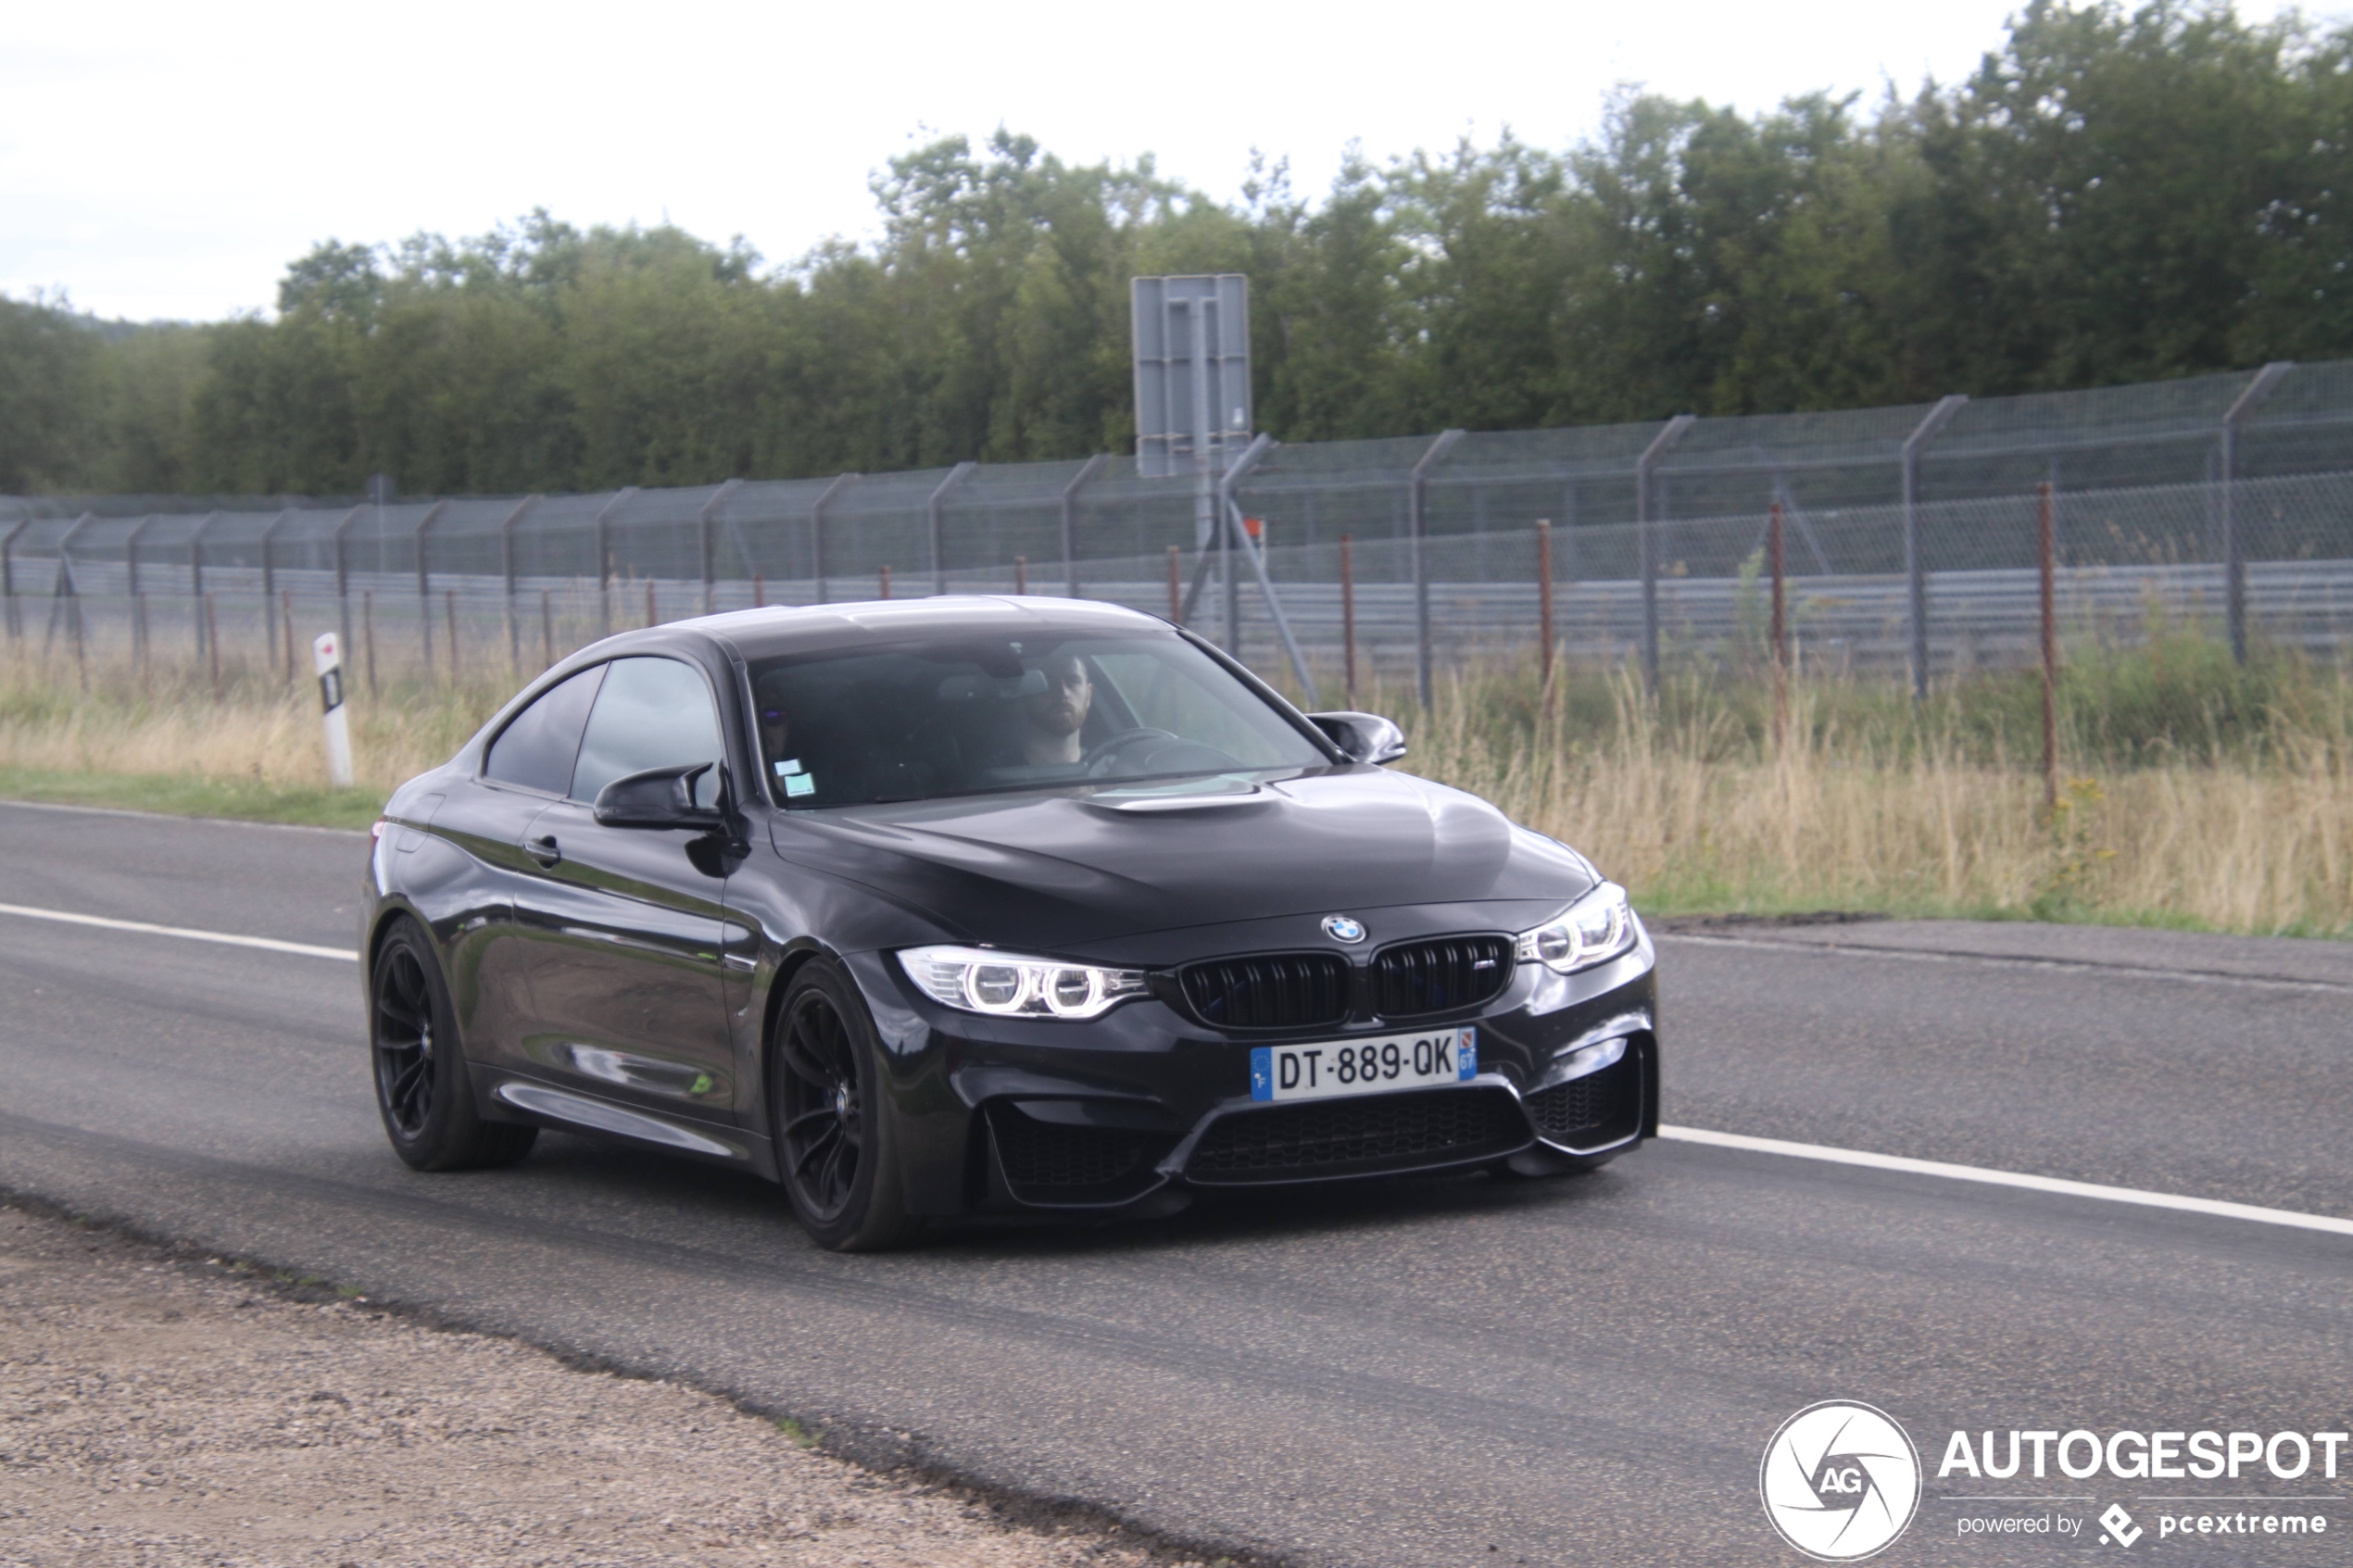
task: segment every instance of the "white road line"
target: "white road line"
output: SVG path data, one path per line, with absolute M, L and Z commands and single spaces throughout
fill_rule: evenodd
M 1920 1174 L 2353 1236 L 2353 1221 L 2288 1210 L 1810 1144 L 1664 1124 L 1658 1130 L 1662 1138 L 1827 1162 Z M 262 937 L 210 932 L 0 903 L 0 914 L 346 961 L 358 961 L 358 952 Z
M 244 819 L 227 819 L 198 815 L 0 797 L 0 809 L 126 818 L 169 824 L 252 828 L 269 831 L 324 834 L 355 838 L 366 835 L 368 829 L 341 829 L 313 824 L 278 822 Z
M 0 904 L 0 914 L 146 935 L 165 936 L 309 957 L 358 962 L 359 956 L 356 951 L 247 935 L 219 933 L 93 916 L 59 910 Z
M 2080 960 L 1926 949 L 1897 948 L 1854 943 L 1823 943 L 1665 932 L 1655 933 L 1655 940 L 1792 953 L 1894 959 L 1910 961 L 2027 968 L 2060 972 L 2163 980 L 2187 984 L 2342 994 L 2353 993 L 2353 985 L 2336 982 Z
M 1660 1137 L 1736 1149 L 2018 1188 L 2235 1219 L 2353 1236 L 2353 1220 L 2038 1175 L 1694 1128 L 1661 1124 Z

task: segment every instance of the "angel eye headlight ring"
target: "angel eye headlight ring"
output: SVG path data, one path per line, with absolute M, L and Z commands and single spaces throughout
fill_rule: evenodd
M 1147 993 L 1143 971 L 1092 966 L 988 949 L 940 946 L 903 949 L 898 956 L 901 968 L 919 989 L 943 1006 L 987 1015 L 1085 1020 L 1098 1017 L 1122 1002 Z
M 1604 883 L 1590 890 L 1559 917 L 1517 936 L 1516 956 L 1522 962 L 1539 962 L 1557 973 L 1567 974 L 1596 966 L 1618 957 L 1634 947 L 1641 930 L 1625 890 L 1614 883 Z

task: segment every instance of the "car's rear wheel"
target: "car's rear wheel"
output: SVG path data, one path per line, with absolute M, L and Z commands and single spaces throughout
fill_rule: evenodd
M 905 1208 L 898 1158 L 881 1100 L 878 1043 L 869 1015 L 850 979 L 828 960 L 812 960 L 795 974 L 779 1012 L 770 1072 L 772 1123 L 779 1172 L 798 1219 L 821 1245 L 838 1251 L 879 1250 L 910 1241 L 923 1226 Z
M 396 1154 L 410 1167 L 426 1172 L 499 1167 L 522 1160 L 535 1141 L 535 1127 L 484 1122 L 477 1112 L 450 1001 L 429 938 L 414 922 L 402 918 L 378 948 L 371 977 L 371 1052 L 379 1110 Z

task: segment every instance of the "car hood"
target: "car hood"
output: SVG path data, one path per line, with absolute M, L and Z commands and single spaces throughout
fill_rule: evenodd
M 1356 913 L 1383 907 L 1522 900 L 1564 905 L 1594 884 L 1591 866 L 1562 845 L 1516 825 L 1479 797 L 1410 775 L 1352 766 L 1264 782 L 1227 778 L 1173 785 L 1002 796 L 775 815 L 771 840 L 784 860 L 861 883 L 906 910 L 922 912 L 961 940 L 1063 950 L 1145 933 L 1302 914 Z

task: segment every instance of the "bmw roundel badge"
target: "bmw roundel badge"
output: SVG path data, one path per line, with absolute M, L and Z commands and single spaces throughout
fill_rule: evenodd
M 1359 922 L 1347 916 L 1335 915 L 1326 917 L 1322 922 L 1322 929 L 1336 941 L 1352 945 L 1362 941 L 1366 935 L 1365 926 Z

